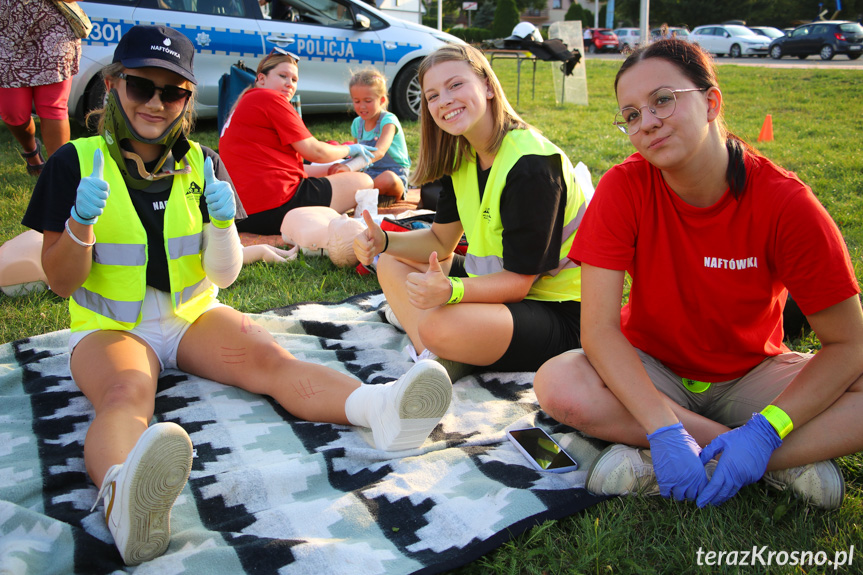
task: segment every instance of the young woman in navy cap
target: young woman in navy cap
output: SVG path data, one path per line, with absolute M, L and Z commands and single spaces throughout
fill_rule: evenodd
M 99 135 L 70 142 L 48 161 L 22 223 L 44 233 L 42 263 L 53 292 L 70 297 L 71 331 L 71 375 L 95 408 L 95 416 L 87 432 L 84 455 L 87 472 L 100 489 L 98 500 L 104 500 L 106 521 L 124 561 L 131 566 L 161 555 L 169 545 L 171 507 L 189 478 L 193 445 L 183 428 L 169 421 L 147 426 L 153 417 L 158 377 L 162 369 L 173 368 L 274 398 L 293 415 L 305 420 L 370 426 L 377 449 L 394 450 L 418 447 L 447 410 L 452 388 L 445 371 L 432 361 L 416 367 L 392 385 L 367 385 L 326 367 L 300 361 L 278 345 L 271 335 L 243 314 L 216 301 L 218 288 L 230 285 L 241 271 L 242 249 L 234 222 L 238 212 L 234 189 L 216 153 L 187 139 L 196 82 L 192 69 L 194 48 L 186 36 L 162 26 L 135 26 L 124 35 L 103 74 L 108 96 L 104 109 L 99 111 Z M 406 431 L 400 412 L 425 422 Z M 316 393 L 296 393 L 311 381 Z

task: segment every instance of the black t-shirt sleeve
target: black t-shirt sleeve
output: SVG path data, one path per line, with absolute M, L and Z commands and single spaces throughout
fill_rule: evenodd
M 436 208 L 434 222 L 444 224 L 460 221 L 453 184 L 452 180 L 450 176 L 444 176 L 440 181 L 442 185 Z
M 559 263 L 567 195 L 560 156 L 527 155 L 519 159 L 510 171 L 501 198 L 500 214 L 504 232 L 502 237 L 504 269 L 516 273 L 528 275 L 541 274 L 556 268 Z
M 63 232 L 65 222 L 70 216 L 71 209 L 74 204 L 81 175 L 77 150 L 71 143 L 67 143 L 57 150 L 48 160 L 35 186 L 28 206 L 22 220 L 22 224 L 41 233 L 45 231 Z
M 247 216 L 244 207 L 233 183 L 226 167 L 222 162 L 218 154 L 209 147 L 201 146 L 205 161 L 208 156 L 212 159 L 214 171 L 216 178 L 229 184 L 234 192 L 234 196 L 236 207 L 236 212 L 235 221 L 244 220 Z M 200 206 L 204 222 L 209 222 L 209 216 L 204 195 L 201 195 Z

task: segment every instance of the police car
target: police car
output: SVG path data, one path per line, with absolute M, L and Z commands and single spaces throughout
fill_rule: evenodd
M 216 118 L 218 110 L 218 80 L 240 59 L 251 69 L 277 46 L 301 56 L 299 90 L 303 113 L 345 111 L 350 101 L 347 83 L 352 71 L 373 65 L 387 76 L 391 102 L 390 109 L 403 119 L 416 119 L 419 113 L 420 89 L 416 75 L 420 59 L 445 43 L 462 43 L 459 39 L 431 28 L 407 22 L 382 12 L 360 0 L 273 0 L 281 5 L 272 12 L 285 18 L 270 19 L 268 6 L 262 8 L 258 0 L 91 0 L 79 2 L 93 23 L 92 33 L 82 43 L 82 56 L 79 74 L 74 77 L 69 103 L 73 115 L 80 121 L 88 111 L 101 106 L 104 90 L 99 74 L 102 67 L 110 63 L 119 38 L 135 24 L 158 24 L 170 26 L 189 37 L 196 49 L 195 74 L 198 80 L 197 117 Z

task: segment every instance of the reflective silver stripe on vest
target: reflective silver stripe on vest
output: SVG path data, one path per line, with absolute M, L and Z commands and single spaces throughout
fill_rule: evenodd
M 73 294 L 73 298 L 78 305 L 95 313 L 112 319 L 120 322 L 133 323 L 137 322 L 142 306 L 142 301 L 119 301 L 110 299 L 98 294 L 83 287 L 79 287 Z
M 479 256 L 468 253 L 465 259 L 465 270 L 471 275 L 480 276 L 498 272 L 503 270 L 503 258 L 494 255 L 484 256 Z
M 191 235 L 168 239 L 168 249 L 170 259 L 175 260 L 188 255 L 200 254 L 202 242 L 202 233 L 197 233 Z
M 494 255 L 484 256 L 479 256 L 468 253 L 465 259 L 465 270 L 471 275 L 479 276 L 486 275 L 504 270 L 503 262 L 503 258 Z M 563 228 L 563 237 L 562 244 L 566 244 L 574 235 L 578 228 L 585 212 L 586 206 L 582 203 L 574 219 Z M 566 257 L 559 261 L 559 266 L 543 275 L 555 276 L 565 269 L 579 267 Z
M 563 228 L 563 244 L 566 244 L 575 234 L 579 226 L 587 207 L 582 203 L 575 218 Z M 554 277 L 564 270 L 580 267 L 567 257 L 561 258 L 558 265 L 555 269 L 551 270 L 544 275 L 546 275 Z
M 209 279 L 205 277 L 197 283 L 191 286 L 186 287 L 180 292 L 174 293 L 175 301 L 175 306 L 179 307 L 183 302 L 187 302 L 196 296 L 210 288 L 212 284 Z
M 567 257 L 560 259 L 558 266 L 554 269 L 550 271 L 545 274 L 546 275 L 554 277 L 562 271 L 566 269 L 570 269 L 580 267 Z
M 140 244 L 95 243 L 93 255 L 93 262 L 104 265 L 131 266 L 142 266 L 146 264 L 146 245 Z
M 569 240 L 576 232 L 583 218 L 586 209 L 586 205 L 582 203 L 574 219 L 564 226 L 563 233 L 562 243 L 566 244 Z

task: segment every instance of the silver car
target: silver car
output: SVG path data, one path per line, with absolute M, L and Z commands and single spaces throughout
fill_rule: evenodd
M 303 114 L 346 110 L 350 102 L 347 83 L 352 71 L 368 66 L 375 66 L 387 76 L 393 111 L 403 119 L 417 119 L 420 102 L 420 88 L 416 78 L 417 67 L 423 57 L 445 43 L 462 43 L 457 38 L 430 28 L 398 19 L 358 0 L 273 0 L 281 6 L 272 12 L 281 14 L 286 19 L 271 19 L 256 0 L 88 0 L 79 3 L 94 23 L 93 30 L 83 44 L 80 72 L 74 78 L 69 103 L 73 115 L 80 121 L 88 110 L 101 106 L 104 88 L 98 76 L 102 67 L 111 62 L 115 47 L 122 34 L 136 24 L 160 24 L 172 27 L 189 37 L 196 49 L 195 74 L 198 80 L 197 116 L 204 118 L 216 117 L 218 110 L 219 79 L 239 60 L 254 69 L 260 59 L 278 46 L 301 56 L 299 90 Z

